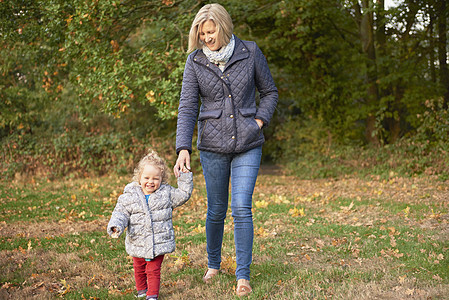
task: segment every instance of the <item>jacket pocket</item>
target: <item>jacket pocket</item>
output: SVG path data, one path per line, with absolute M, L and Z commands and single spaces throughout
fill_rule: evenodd
M 221 108 L 220 110 L 216 110 L 204 111 L 200 112 L 198 119 L 200 121 L 202 121 L 208 119 L 217 119 L 221 116 L 222 112 Z
M 222 114 L 222 109 L 218 110 L 203 111 L 199 113 L 198 120 L 198 132 L 199 136 L 198 139 L 198 143 L 206 147 L 210 144 L 214 144 L 212 141 L 214 137 L 218 135 L 221 128 L 220 118 Z
M 252 116 L 254 117 L 256 113 L 256 108 L 240 108 L 239 111 L 240 112 L 242 116 L 246 117 L 250 117 Z
M 258 140 L 261 136 L 261 129 L 255 120 L 256 108 L 240 108 L 239 111 L 241 115 L 241 125 L 239 126 L 241 131 L 240 134 L 240 138 L 242 145 L 250 144 Z

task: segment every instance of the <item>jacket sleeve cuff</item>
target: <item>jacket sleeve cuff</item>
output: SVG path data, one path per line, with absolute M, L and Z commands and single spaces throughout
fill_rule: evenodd
M 179 155 L 179 152 L 182 150 L 188 150 L 189 154 L 193 153 L 192 152 L 192 150 L 190 148 L 186 147 L 180 147 L 176 149 L 176 154 Z

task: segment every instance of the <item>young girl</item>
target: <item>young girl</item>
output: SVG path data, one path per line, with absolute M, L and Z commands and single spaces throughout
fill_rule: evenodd
M 126 185 L 124 192 L 118 199 L 107 228 L 108 234 L 117 239 L 127 227 L 125 245 L 127 253 L 132 257 L 138 297 L 146 297 L 146 299 L 157 299 L 159 294 L 161 265 L 165 254 L 173 252 L 175 248 L 175 241 L 172 220 L 172 210 L 188 201 L 193 189 L 193 175 L 186 168 L 178 179 L 178 188 L 174 188 L 166 183 L 168 176 L 166 164 L 154 151 L 150 151 L 141 160 L 134 171 L 133 182 Z

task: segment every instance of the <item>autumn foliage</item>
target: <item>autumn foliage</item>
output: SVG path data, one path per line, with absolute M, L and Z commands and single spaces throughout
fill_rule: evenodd
M 448 108 L 447 29 L 448 8 L 444 1 L 399 2 L 396 7 L 385 7 L 382 1 L 286 1 L 270 2 L 260 0 L 242 1 L 229 0 L 221 2 L 229 11 L 234 21 L 235 32 L 240 38 L 256 41 L 266 56 L 280 93 L 280 101 L 272 123 L 265 131 L 267 141 L 264 160 L 290 165 L 293 171 L 318 177 L 337 176 L 342 173 L 352 173 L 367 161 L 371 169 L 394 168 L 397 172 L 411 175 L 432 173 L 447 177 L 449 132 L 447 121 Z M 1 167 L 3 176 L 11 177 L 22 173 L 45 174 L 49 176 L 97 174 L 119 170 L 124 172 L 151 137 L 161 137 L 172 149 L 178 103 L 186 52 L 189 28 L 194 15 L 205 1 L 187 0 L 182 1 L 54 0 L 0 0 L 0 111 Z M 394 162 L 387 165 L 383 156 L 395 156 Z
M 268 295 L 276 299 L 332 298 L 339 299 L 373 299 L 385 297 L 389 299 L 443 299 L 449 291 L 449 277 L 447 256 L 449 219 L 447 200 L 448 185 L 434 177 L 425 178 L 403 178 L 392 174 L 387 180 L 379 177 L 301 180 L 292 176 L 286 176 L 281 169 L 263 167 L 256 186 L 253 209 L 255 237 L 251 280 L 254 291 L 250 299 L 260 299 Z M 48 181 L 43 180 L 0 182 L 0 269 L 0 299 L 19 299 L 35 297 L 42 299 L 60 297 L 66 299 L 134 299 L 135 292 L 131 258 L 125 254 L 123 237 L 116 241 L 107 235 L 105 228 L 118 197 L 131 175 L 122 177 L 113 176 L 85 179 Z M 161 299 L 229 299 L 234 297 L 236 263 L 233 236 L 233 222 L 230 213 L 226 219 L 221 273 L 207 289 L 201 279 L 207 265 L 205 229 L 206 207 L 204 177 L 195 172 L 195 189 L 189 202 L 174 211 L 174 225 L 177 241 L 177 250 L 165 258 L 162 273 Z

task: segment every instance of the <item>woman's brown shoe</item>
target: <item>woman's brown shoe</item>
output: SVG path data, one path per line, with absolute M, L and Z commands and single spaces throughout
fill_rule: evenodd
M 243 279 L 239 279 L 237 283 L 236 294 L 240 297 L 249 295 L 252 291 L 252 288 L 250 287 L 249 280 Z
M 205 273 L 203 277 L 203 280 L 206 284 L 211 282 L 209 281 L 220 272 L 218 271 L 220 270 L 215 269 L 208 268 Z

